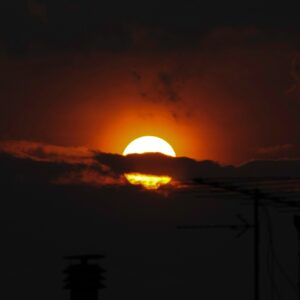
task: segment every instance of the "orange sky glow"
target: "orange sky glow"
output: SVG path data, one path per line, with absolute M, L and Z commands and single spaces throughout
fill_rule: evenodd
M 121 154 L 128 143 L 139 136 L 150 135 L 161 137 L 172 145 L 178 156 L 185 156 L 200 160 L 208 159 L 227 164 L 237 164 L 256 158 L 259 148 L 280 149 L 280 145 L 293 144 L 286 136 L 286 130 L 268 118 L 280 113 L 281 122 L 290 126 L 292 135 L 297 128 L 292 124 L 291 113 L 277 107 L 289 104 L 280 98 L 284 90 L 290 88 L 290 82 L 284 86 L 275 86 L 279 90 L 274 91 L 274 82 L 280 73 L 273 70 L 275 61 L 282 60 L 282 72 L 289 73 L 287 57 L 273 54 L 266 59 L 266 52 L 273 49 L 274 45 L 267 45 L 260 49 L 247 49 L 243 52 L 233 49 L 224 52 L 220 55 L 204 48 L 203 52 L 186 51 L 184 57 L 177 52 L 167 53 L 162 52 L 124 53 L 106 53 L 83 55 L 78 54 L 31 58 L 18 61 L 5 60 L 1 79 L 6 87 L 2 92 L 2 99 L 13 99 L 0 108 L 4 115 L 0 120 L 0 135 L 2 140 L 27 140 L 65 146 L 83 146 L 100 151 Z M 255 76 L 257 83 L 255 87 L 247 77 Z M 275 103 L 262 102 L 266 95 Z M 12 82 L 22 83 L 16 90 Z M 207 41 L 207 45 L 213 45 L 213 39 Z M 264 79 L 264 88 L 258 83 Z M 14 122 L 10 121 L 14 113 Z M 272 111 L 268 115 L 264 111 Z

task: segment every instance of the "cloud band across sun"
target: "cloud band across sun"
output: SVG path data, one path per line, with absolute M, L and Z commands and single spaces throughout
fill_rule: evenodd
M 235 178 L 264 177 L 281 178 L 285 177 L 292 178 L 300 178 L 300 160 L 254 160 L 238 166 L 223 166 L 213 161 L 198 161 L 184 157 L 170 157 L 156 153 L 134 154 L 126 156 L 87 150 L 83 153 L 74 147 L 59 147 L 47 144 L 18 141 L 8 141 L 0 144 L 0 184 L 19 184 L 82 185 L 100 188 L 108 186 L 129 186 L 123 175 L 125 173 L 133 173 L 152 174 L 160 176 L 167 174 L 173 179 L 174 184 L 168 186 L 172 189 L 177 188 L 175 182 L 184 183 L 192 183 L 194 178 Z

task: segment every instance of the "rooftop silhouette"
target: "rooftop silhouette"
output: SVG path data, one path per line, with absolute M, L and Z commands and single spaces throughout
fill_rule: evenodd
M 63 271 L 67 276 L 65 283 L 64 288 L 70 290 L 70 300 L 98 300 L 98 291 L 106 287 L 101 281 L 105 279 L 102 274 L 105 270 L 95 263 L 90 263 L 89 260 L 97 260 L 105 257 L 102 255 L 80 255 L 76 256 L 69 256 L 63 257 L 67 260 L 71 261 L 71 265 L 70 265 Z M 79 263 L 72 264 L 74 260 L 79 260 Z

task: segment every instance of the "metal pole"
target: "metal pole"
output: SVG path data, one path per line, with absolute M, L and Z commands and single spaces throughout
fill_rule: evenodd
M 260 229 L 259 214 L 259 210 L 260 194 L 259 190 L 255 190 L 254 201 L 254 298 L 255 300 L 259 300 L 260 298 Z
M 294 218 L 294 224 L 297 230 L 298 236 L 298 293 L 299 297 L 298 297 L 300 300 L 300 217 L 299 215 L 295 215 Z

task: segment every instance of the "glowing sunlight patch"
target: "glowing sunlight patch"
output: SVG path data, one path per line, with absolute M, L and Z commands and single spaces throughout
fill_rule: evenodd
M 128 173 L 126 174 L 125 175 L 126 179 L 133 185 L 141 185 L 147 189 L 157 189 L 162 185 L 168 184 L 171 180 L 171 177 L 167 176 L 160 176 L 147 174 L 135 173 Z

